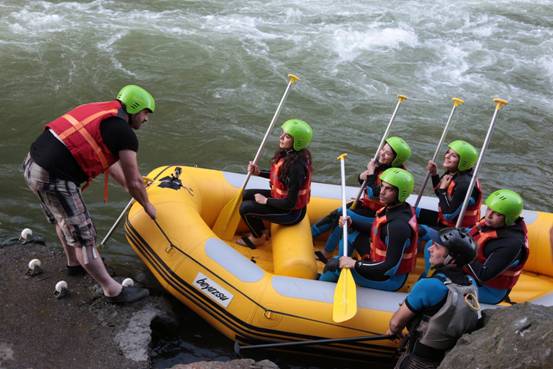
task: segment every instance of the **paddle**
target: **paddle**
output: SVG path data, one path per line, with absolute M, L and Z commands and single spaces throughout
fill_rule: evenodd
M 284 342 L 264 344 L 252 345 L 240 346 L 237 340 L 234 345 L 234 352 L 238 355 L 240 355 L 241 350 L 285 347 L 294 346 L 313 345 L 320 344 L 343 343 L 348 342 L 369 341 L 393 339 L 397 336 L 391 335 L 376 335 L 372 336 L 363 336 L 342 338 L 330 339 L 307 340 L 292 342 Z
M 100 243 L 97 247 L 99 248 L 103 247 L 112 234 L 119 224 L 126 213 L 134 202 L 135 201 L 132 197 L 131 199 L 125 207 L 119 216 L 116 220 Z
M 234 236 L 240 220 L 239 207 L 242 201 L 243 193 L 246 186 L 251 176 L 249 171 L 240 190 L 224 207 L 220 212 L 213 228 L 214 233 L 219 237 L 225 240 L 229 240 Z M 276 110 L 269 126 L 254 158 L 253 163 L 257 164 L 260 154 L 271 131 L 273 126 L 279 115 L 282 107 L 292 86 L 300 79 L 292 74 L 288 74 L 288 83 L 285 91 Z
M 459 216 L 456 223 L 456 228 L 460 228 L 465 213 L 477 179 L 477 175 L 481 164 L 482 159 L 491 137 L 494 128 L 494 124 L 498 113 L 501 108 L 502 108 L 509 103 L 505 99 L 495 98 L 493 100 L 496 105 L 492 119 L 490 124 L 484 141 L 481 149 L 479 155 L 478 159 L 473 171 L 472 178 L 469 185 Z
M 453 102 L 453 106 L 450 113 L 447 121 L 441 136 L 431 160 L 431 161 L 435 161 L 438 153 L 443 142 L 445 138 L 453 115 L 456 108 L 464 103 L 463 99 L 457 98 L 452 98 Z M 427 172 L 425 179 L 419 193 L 416 201 L 413 208 L 417 208 L 429 179 L 430 177 L 430 172 Z
M 103 247 L 111 236 L 127 212 L 135 201 L 133 197 L 130 200 L 116 220 L 100 243 L 97 246 L 99 249 Z M 144 182 L 146 187 L 148 187 L 154 180 L 151 179 L 146 177 L 143 177 Z
M 357 312 L 356 286 L 353 277 L 349 268 L 342 268 L 340 274 L 335 290 L 334 296 L 333 313 L 332 317 L 335 322 L 342 322 L 351 319 Z M 341 173 L 342 217 L 347 218 L 346 196 L 345 171 L 345 159 L 348 155 L 344 153 L 337 157 L 337 160 L 340 160 Z M 348 227 L 347 222 L 343 226 L 343 256 L 347 256 L 348 248 Z
M 380 151 L 384 145 L 385 141 L 388 137 L 389 131 L 394 120 L 400 105 L 403 101 L 407 100 L 407 97 L 403 95 L 398 95 L 398 100 L 390 120 L 383 135 L 375 154 L 372 160 L 376 160 Z M 367 184 L 367 179 L 365 179 L 362 184 L 355 200 L 350 208 L 355 209 L 364 190 Z

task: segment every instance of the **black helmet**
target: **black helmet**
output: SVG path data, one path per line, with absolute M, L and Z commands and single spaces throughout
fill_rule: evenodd
M 439 233 L 439 244 L 447 248 L 448 250 L 448 255 L 455 260 L 457 266 L 463 266 L 471 262 L 476 257 L 476 245 L 472 237 L 462 230 L 458 228 L 444 228 Z M 446 260 L 450 260 L 447 257 Z

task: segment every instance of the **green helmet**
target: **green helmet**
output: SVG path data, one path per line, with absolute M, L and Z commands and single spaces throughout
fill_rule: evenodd
M 128 85 L 123 87 L 117 95 L 116 99 L 123 103 L 128 114 L 135 114 L 145 109 L 149 109 L 151 113 L 155 111 L 155 101 L 152 95 L 147 91 L 141 87 L 134 85 Z
M 455 140 L 447 146 L 459 156 L 458 171 L 465 171 L 471 169 L 476 163 L 478 157 L 478 153 L 476 149 L 469 143 L 465 141 L 461 140 Z
M 409 146 L 406 141 L 401 138 L 396 136 L 393 136 L 386 139 L 385 141 L 392 149 L 396 155 L 394 159 L 391 164 L 394 168 L 402 165 L 406 161 L 410 158 L 411 154 L 411 150 Z
M 399 168 L 389 168 L 381 173 L 379 177 L 381 181 L 386 182 L 393 186 L 397 188 L 398 192 L 398 202 L 404 202 L 414 189 L 414 178 L 412 174 L 406 170 Z
M 312 139 L 312 130 L 308 123 L 302 120 L 296 119 L 290 119 L 283 123 L 281 127 L 283 131 L 293 137 L 293 148 L 295 151 L 299 151 L 308 147 Z
M 520 195 L 512 190 L 504 189 L 500 189 L 489 195 L 485 201 L 485 204 L 492 210 L 504 216 L 506 225 L 512 225 L 520 215 L 523 209 L 523 201 Z

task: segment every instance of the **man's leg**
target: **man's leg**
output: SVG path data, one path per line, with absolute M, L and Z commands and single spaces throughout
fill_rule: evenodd
M 101 287 L 105 295 L 109 297 L 119 295 L 123 287 L 110 276 L 97 250 L 96 251 L 96 257 L 93 258 L 91 247 L 74 247 L 74 253 L 79 263 L 88 273 Z M 86 261 L 89 262 L 85 264 L 84 254 L 86 251 Z
M 56 223 L 55 227 L 58 238 L 63 247 L 66 256 L 67 262 L 66 260 L 66 265 L 70 267 L 79 266 L 80 266 L 80 263 L 76 256 L 75 252 L 75 248 L 67 245 L 66 241 L 60 226 Z

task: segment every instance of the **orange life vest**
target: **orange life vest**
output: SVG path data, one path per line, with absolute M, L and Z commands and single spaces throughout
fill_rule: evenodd
M 387 253 L 387 245 L 381 238 L 381 228 L 389 222 L 385 213 L 386 208 L 382 208 L 376 212 L 375 220 L 373 223 L 371 232 L 372 236 L 370 258 L 372 262 L 381 262 L 385 261 Z M 399 267 L 396 272 L 396 275 L 402 275 L 414 271 L 416 263 L 418 234 L 418 227 L 415 210 L 410 206 L 411 217 L 409 218 L 408 223 L 411 229 L 411 240 L 410 244 L 404 252 Z
M 94 177 L 103 172 L 105 174 L 104 187 L 104 201 L 107 201 L 107 195 L 108 171 L 110 166 L 114 164 L 117 160 L 111 153 L 103 141 L 100 130 L 100 123 L 104 120 L 110 117 L 117 116 L 128 121 L 128 116 L 119 101 L 115 100 L 113 101 L 92 103 L 81 105 L 52 121 L 46 125 L 66 146 L 88 179 L 84 187 L 86 187 Z
M 529 255 L 529 248 L 526 223 L 522 220 L 520 220 L 520 224 L 524 237 L 523 255 L 518 265 L 508 268 L 497 276 L 481 283 L 487 286 L 499 289 L 510 289 L 516 284 Z M 483 232 L 482 228 L 485 224 L 484 220 L 482 220 L 472 228 L 469 233 L 473 238 L 477 244 L 477 252 L 476 259 L 484 265 L 486 258 L 484 251 L 487 243 L 492 240 L 496 239 L 509 237 L 509 230 L 504 228 L 500 229 L 489 229 Z M 470 274 L 472 274 L 470 268 L 467 268 Z
M 288 190 L 286 186 L 280 181 L 280 171 L 284 162 L 284 158 L 282 158 L 272 165 L 270 171 L 270 177 L 271 197 L 278 199 L 288 198 Z M 310 199 L 310 187 L 311 183 L 312 169 L 310 165 L 307 165 L 307 174 L 304 183 L 300 189 L 298 193 L 298 197 L 294 209 L 296 210 L 304 208 L 308 203 Z
M 482 200 L 482 192 L 480 186 L 480 182 L 477 178 L 475 185 L 476 190 L 477 188 L 477 194 L 476 203 L 467 207 L 461 225 L 463 227 L 472 227 L 480 218 L 480 211 Z M 442 211 L 441 207 L 439 207 L 438 218 L 439 223 L 445 226 L 450 227 L 456 227 L 456 220 L 450 220 L 445 218 Z M 454 193 L 456 185 L 455 181 L 453 178 L 447 189 L 447 196 L 452 197 Z

